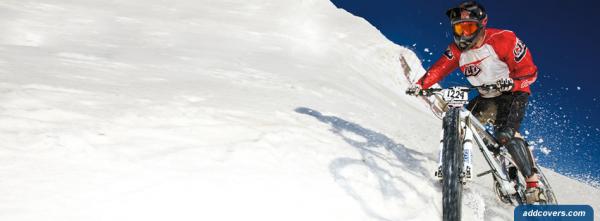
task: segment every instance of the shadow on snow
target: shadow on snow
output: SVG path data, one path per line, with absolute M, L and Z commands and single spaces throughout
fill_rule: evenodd
M 404 199 L 407 192 L 415 192 L 419 197 L 425 201 L 430 200 L 428 196 L 419 191 L 420 188 L 414 185 L 415 182 L 422 182 L 425 184 L 435 185 L 430 173 L 428 169 L 421 164 L 426 160 L 432 160 L 422 153 L 407 148 L 381 133 L 365 128 L 358 124 L 333 116 L 322 115 L 319 111 L 304 107 L 297 107 L 294 112 L 311 116 L 322 122 L 332 126 L 331 131 L 353 147 L 360 153 L 362 159 L 357 159 L 344 157 L 336 159 L 330 164 L 330 171 L 338 184 L 345 189 L 345 191 L 360 203 L 362 207 L 369 215 L 381 220 L 389 220 L 375 212 L 362 197 L 359 190 L 352 187 L 349 182 L 350 180 L 342 174 L 344 168 L 354 165 L 366 166 L 369 170 L 376 178 L 383 197 L 388 198 L 392 197 Z M 397 176 L 383 166 L 381 162 L 384 162 L 390 166 L 411 174 L 422 180 L 409 180 L 405 177 Z M 361 142 L 346 135 L 350 132 L 364 138 Z M 400 182 L 411 189 L 398 189 L 393 182 Z M 395 158 L 389 158 L 385 151 L 391 153 Z

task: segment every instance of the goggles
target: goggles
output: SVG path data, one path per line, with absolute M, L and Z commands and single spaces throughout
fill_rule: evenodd
M 472 21 L 463 21 L 465 22 L 460 22 L 453 25 L 453 30 L 455 34 L 455 35 L 462 36 L 470 36 L 474 34 L 478 31 L 479 27 L 479 26 L 478 22 Z

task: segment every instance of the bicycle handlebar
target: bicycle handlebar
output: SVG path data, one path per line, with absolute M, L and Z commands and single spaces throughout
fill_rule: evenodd
M 495 90 L 499 89 L 499 87 L 495 84 L 490 84 L 488 85 L 470 86 L 463 90 L 464 91 L 469 91 L 473 89 Z M 424 89 L 420 90 L 419 94 L 417 95 L 422 96 L 430 96 L 434 94 L 443 90 L 445 89 L 443 88 L 427 88 L 429 89 Z M 411 92 L 409 92 L 411 91 L 406 91 L 406 94 L 411 95 L 415 94 Z

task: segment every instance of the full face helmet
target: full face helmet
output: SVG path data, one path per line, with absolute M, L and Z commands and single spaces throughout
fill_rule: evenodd
M 475 1 L 467 1 L 454 8 L 449 9 L 446 13 L 450 20 L 452 27 L 454 42 L 458 48 L 462 51 L 472 48 L 480 38 L 484 36 L 485 29 L 488 19 L 484 7 Z

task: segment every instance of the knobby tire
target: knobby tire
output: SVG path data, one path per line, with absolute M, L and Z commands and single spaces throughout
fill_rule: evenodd
M 463 153 L 462 140 L 460 134 L 460 109 L 456 108 L 451 108 L 446 114 L 443 120 L 443 127 L 444 131 L 442 160 L 444 161 L 442 168 L 443 179 L 442 183 L 443 201 L 443 221 L 461 221 L 462 197 L 463 186 L 460 178 L 463 166 Z

